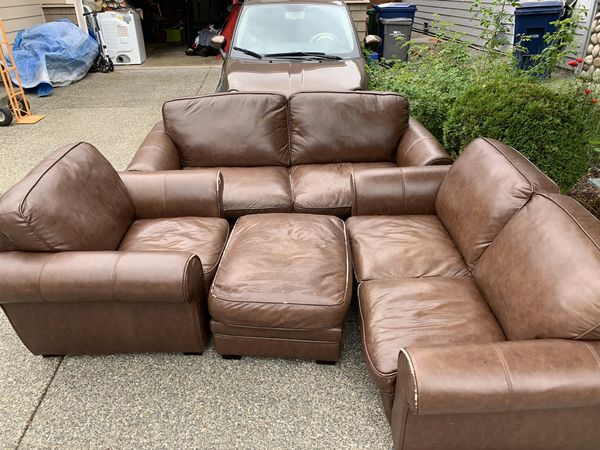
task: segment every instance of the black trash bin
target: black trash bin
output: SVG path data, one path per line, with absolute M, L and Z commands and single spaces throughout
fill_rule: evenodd
M 403 17 L 399 17 L 397 18 L 382 18 L 381 22 L 383 25 L 383 58 L 398 58 L 404 61 L 408 61 L 408 48 L 407 43 L 411 38 L 412 27 L 413 23 L 412 19 Z
M 417 8 L 415 5 L 408 3 L 390 2 L 392 3 L 385 3 L 377 5 L 373 7 L 377 14 L 378 32 L 377 34 L 382 38 L 382 44 L 379 49 L 379 53 L 380 57 L 384 57 L 385 39 L 384 25 L 382 21 L 384 19 L 394 19 L 401 18 L 410 19 L 411 30 Z
M 552 23 L 560 20 L 564 7 L 562 1 L 548 1 L 544 2 L 529 2 L 523 3 L 515 9 L 515 23 L 514 44 L 523 48 L 517 51 L 517 55 L 519 60 L 519 67 L 523 69 L 528 69 L 533 65 L 532 56 L 540 54 L 547 46 L 543 35 L 556 31 L 556 26 Z

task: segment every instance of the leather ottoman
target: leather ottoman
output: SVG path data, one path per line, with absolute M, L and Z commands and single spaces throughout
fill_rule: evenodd
M 352 283 L 348 241 L 344 222 L 337 217 L 306 214 L 277 213 L 244 216 L 237 221 L 225 250 L 210 292 L 208 303 L 216 349 L 223 356 L 232 357 L 245 355 L 312 359 L 325 362 L 333 362 L 339 359 L 341 348 L 342 324 L 348 310 L 352 294 Z

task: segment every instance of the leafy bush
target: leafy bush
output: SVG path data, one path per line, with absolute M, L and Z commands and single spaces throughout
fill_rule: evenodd
M 428 45 L 411 43 L 411 56 L 408 62 L 392 60 L 369 64 L 368 68 L 371 90 L 398 92 L 408 98 L 410 102 L 411 114 L 422 123 L 441 141 L 443 134 L 443 125 L 448 112 L 456 100 L 468 86 L 475 70 L 473 66 L 467 44 L 457 35 L 453 35 L 450 39 L 441 41 L 435 45 L 432 51 Z
M 591 142 L 600 119 L 600 110 L 579 92 L 562 87 L 558 89 L 551 85 L 524 78 L 509 80 L 484 81 L 472 84 L 457 100 L 450 110 L 444 126 L 444 142 L 448 151 L 456 155 L 470 142 L 480 135 L 497 139 L 516 148 L 556 182 L 567 193 L 586 171 L 591 150 Z

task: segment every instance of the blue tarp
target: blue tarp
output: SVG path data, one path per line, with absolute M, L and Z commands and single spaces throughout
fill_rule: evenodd
M 54 87 L 64 86 L 82 79 L 90 69 L 99 51 L 97 42 L 90 36 L 66 18 L 61 20 L 32 27 L 19 33 L 14 45 L 13 54 L 23 87 L 27 89 L 36 89 L 39 96 L 48 95 Z M 16 85 L 16 79 L 12 73 L 13 81 Z

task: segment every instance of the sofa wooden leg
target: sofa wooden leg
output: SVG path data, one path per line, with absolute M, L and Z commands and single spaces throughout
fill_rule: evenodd
M 44 358 L 50 358 L 61 357 L 65 355 L 53 354 L 42 354 L 41 356 Z
M 222 357 L 222 359 L 229 360 L 239 360 L 243 357 L 240 355 L 221 355 Z

